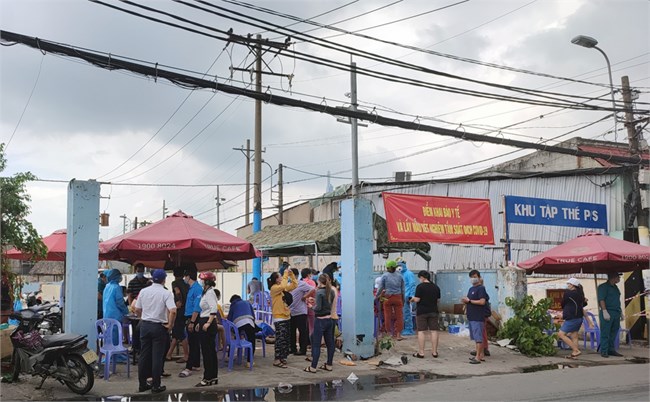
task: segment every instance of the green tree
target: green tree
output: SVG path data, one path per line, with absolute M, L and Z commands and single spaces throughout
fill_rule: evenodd
M 8 246 L 13 246 L 22 251 L 31 254 L 33 259 L 44 258 L 47 253 L 47 249 L 37 231 L 27 219 L 30 210 L 29 203 L 32 199 L 26 190 L 26 183 L 37 178 L 31 172 L 17 173 L 10 177 L 0 177 L 0 242 L 3 254 Z M 16 279 L 10 269 L 7 259 L 3 255 L 2 262 L 2 276 L 3 310 L 7 309 L 7 295 L 11 297 Z M 0 175 L 6 167 L 6 160 L 4 152 L 5 144 L 0 144 Z
M 552 325 L 547 312 L 552 302 L 550 298 L 541 299 L 537 304 L 531 295 L 527 295 L 523 299 L 519 300 L 510 297 L 506 298 L 506 305 L 510 307 L 514 310 L 514 317 L 508 320 L 499 331 L 497 335 L 500 339 L 512 339 L 512 343 L 515 344 L 522 354 L 529 356 L 551 356 L 556 353 L 556 349 L 554 345 L 556 341 L 556 335 L 547 335 L 546 331 L 551 329 Z

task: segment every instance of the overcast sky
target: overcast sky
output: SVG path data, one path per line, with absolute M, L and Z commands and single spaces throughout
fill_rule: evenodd
M 111 214 L 111 227 L 100 229 L 103 240 L 122 233 L 122 215 L 148 221 L 161 219 L 163 199 L 171 213 L 180 209 L 209 224 L 216 224 L 216 187 L 125 186 L 116 184 L 220 184 L 220 196 L 226 199 L 220 209 L 223 229 L 232 233 L 244 223 L 245 156 L 235 149 L 254 139 L 254 101 L 208 90 L 190 91 L 170 83 L 121 71 L 108 71 L 79 60 L 40 52 L 22 45 L 0 47 L 0 142 L 8 143 L 6 175 L 27 170 L 46 180 L 94 179 L 115 184 L 102 184 L 100 210 Z M 650 80 L 650 3 L 646 0 L 433 0 L 255 1 L 250 3 L 300 17 L 379 39 L 492 64 L 585 81 L 601 85 L 582 84 L 455 60 L 351 35 L 338 35 L 327 40 L 393 59 L 474 80 L 585 97 L 602 97 L 591 104 L 610 107 L 607 69 L 603 56 L 598 51 L 573 45 L 570 40 L 579 34 L 595 37 L 611 61 L 615 86 L 625 74 L 641 93 L 638 102 L 649 102 Z M 248 67 L 253 59 L 247 48 L 225 42 L 143 19 L 87 0 L 1 0 L 0 9 L 1 26 L 4 30 L 179 69 L 192 76 L 208 75 L 219 82 L 241 87 L 252 85 L 249 72 L 230 74 L 230 67 Z M 390 82 L 358 75 L 358 99 L 363 109 L 391 117 L 460 130 L 533 142 L 554 138 L 609 115 L 604 111 L 577 111 L 485 99 Z M 285 167 L 285 204 L 317 196 L 325 192 L 327 179 L 320 176 L 331 172 L 333 186 L 349 183 L 351 175 L 350 127 L 329 115 L 263 104 L 263 159 L 275 170 L 281 162 Z M 416 179 L 459 177 L 531 151 L 524 151 L 467 167 L 453 168 L 510 152 L 515 148 L 477 143 L 460 143 L 449 137 L 371 125 L 360 127 L 359 175 L 362 180 L 387 181 L 395 171 L 412 171 Z M 264 57 L 273 72 L 293 76 L 290 87 L 287 78 L 264 75 L 264 91 L 334 107 L 349 103 L 350 73 L 292 58 L 288 55 Z M 60 182 L 33 182 L 27 188 L 32 198 L 30 219 L 43 236 L 66 226 L 67 185 Z M 173 2 L 134 0 L 139 3 L 224 31 L 232 28 L 236 34 L 260 33 L 281 42 L 287 37 Z M 531 98 L 530 96 L 388 65 L 356 56 L 357 66 L 438 84 L 501 95 Z M 295 38 L 291 50 L 343 63 L 350 62 L 350 56 Z M 613 118 L 548 143 L 552 144 L 576 136 L 614 141 Z M 283 27 L 295 22 L 218 0 L 209 2 Z M 155 14 L 115 0 L 104 0 L 108 4 L 149 15 Z M 263 183 L 263 207 L 271 207 L 270 179 Z M 321 38 L 340 34 L 328 29 L 316 29 L 307 34 Z M 298 23 L 289 28 L 302 32 L 314 29 L 311 24 Z M 626 141 L 622 125 L 618 124 L 617 141 Z M 270 177 L 271 167 L 263 165 L 263 178 Z

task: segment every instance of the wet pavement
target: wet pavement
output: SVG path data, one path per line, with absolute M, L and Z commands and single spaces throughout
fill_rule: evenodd
M 427 384 L 474 377 L 490 376 L 502 374 L 560 370 L 606 365 L 618 365 L 635 363 L 648 364 L 648 347 L 643 345 L 621 348 L 624 358 L 602 359 L 596 351 L 585 349 L 579 359 L 571 360 L 566 358 L 568 351 L 559 350 L 555 357 L 528 357 L 506 348 L 490 345 L 491 356 L 484 363 L 477 365 L 469 364 L 469 353 L 473 348 L 473 343 L 466 337 L 440 333 L 439 358 L 432 358 L 429 351 L 424 359 L 413 358 L 412 354 L 416 351 L 416 340 L 414 336 L 397 343 L 391 351 L 366 361 L 356 361 L 356 366 L 347 366 L 344 356 L 340 352 L 336 353 L 332 372 L 320 371 L 313 374 L 302 371 L 308 365 L 303 356 L 289 356 L 287 369 L 273 367 L 273 345 L 267 345 L 266 358 L 256 353 L 253 371 L 236 364 L 232 372 L 223 367 L 219 367 L 219 385 L 207 389 L 193 387 L 201 378 L 201 372 L 194 372 L 190 378 L 179 378 L 178 374 L 183 365 L 172 362 L 167 362 L 164 369 L 173 375 L 162 380 L 168 391 L 161 394 L 137 393 L 137 367 L 131 367 L 131 377 L 127 378 L 125 365 L 118 365 L 118 374 L 111 374 L 109 382 L 97 377 L 94 386 L 88 395 L 80 396 L 72 393 L 64 386 L 53 380 L 47 380 L 42 390 L 34 390 L 39 379 L 23 376 L 18 384 L 2 384 L 0 391 L 0 400 L 14 400 L 139 401 L 198 401 L 202 400 L 221 401 L 243 401 L 248 400 L 287 401 L 310 400 L 320 401 L 373 399 L 377 395 L 394 390 L 409 390 L 416 384 Z M 405 356 L 407 363 L 396 366 L 379 365 L 380 361 L 395 360 L 400 361 Z M 353 373 L 359 379 L 352 383 L 346 379 Z
M 162 400 L 179 401 L 269 401 L 272 394 L 274 401 L 350 401 L 369 398 L 376 394 L 378 390 L 385 390 L 420 382 L 429 382 L 439 380 L 448 380 L 456 377 L 439 375 L 428 373 L 390 373 L 385 375 L 375 376 L 362 376 L 357 379 L 339 379 L 312 384 L 301 384 L 293 386 L 287 383 L 280 383 L 277 387 L 233 389 L 219 389 L 199 391 L 162 393 L 158 395 L 144 394 L 137 394 L 126 397 L 116 395 L 104 397 L 83 397 L 67 399 L 73 401 L 119 401 L 123 398 L 130 401 L 158 401 Z

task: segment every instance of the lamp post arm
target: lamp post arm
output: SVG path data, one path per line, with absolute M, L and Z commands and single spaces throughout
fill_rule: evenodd
M 612 102 L 613 110 L 614 108 L 613 114 L 615 126 L 614 124 L 614 136 L 616 140 L 617 134 L 617 117 L 615 97 L 611 66 L 609 59 L 605 52 L 597 46 L 593 46 L 593 48 L 600 52 L 606 60 L 610 85 L 610 93 Z

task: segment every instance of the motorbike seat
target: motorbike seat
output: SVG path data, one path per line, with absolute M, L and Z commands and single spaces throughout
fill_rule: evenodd
M 28 310 L 30 310 L 34 312 L 41 312 L 49 310 L 52 306 L 53 308 L 53 304 L 49 303 L 47 303 L 45 304 L 37 305 L 29 307 L 28 306 Z
M 69 343 L 73 343 L 84 338 L 84 336 L 75 334 L 63 333 L 65 334 L 59 334 L 49 335 L 43 336 L 43 342 L 42 344 L 44 348 L 50 347 L 61 346 Z

